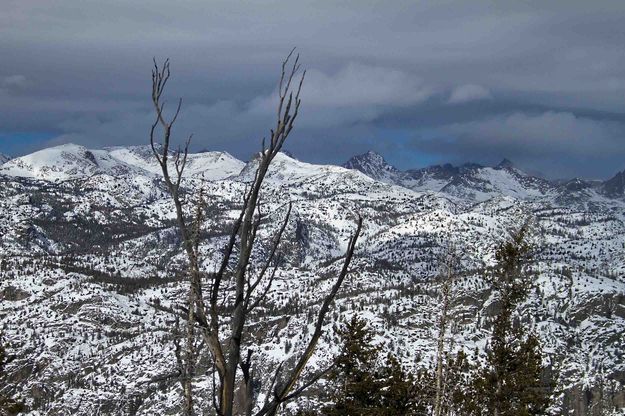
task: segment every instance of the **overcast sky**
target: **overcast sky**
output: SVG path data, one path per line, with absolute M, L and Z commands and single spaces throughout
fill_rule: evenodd
M 167 90 L 171 101 L 184 96 L 183 110 L 174 134 L 181 139 L 194 132 L 194 149 L 225 150 L 244 160 L 257 150 L 272 124 L 270 101 L 275 91 L 280 61 L 296 45 L 308 72 L 304 86 L 301 115 L 287 147 L 297 158 L 312 162 L 341 163 L 353 155 L 371 149 L 383 154 L 388 161 L 403 169 L 444 162 L 495 164 L 505 156 L 523 168 L 553 177 L 606 178 L 625 168 L 625 2 L 621 0 L 513 1 L 336 1 L 94 0 L 2 0 L 0 30 L 0 152 L 15 156 L 59 143 L 73 142 L 92 147 L 146 143 L 153 116 L 149 94 L 152 57 L 171 59 L 172 78 Z

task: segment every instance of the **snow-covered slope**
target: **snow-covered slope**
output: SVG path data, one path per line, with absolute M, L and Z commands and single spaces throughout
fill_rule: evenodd
M 239 174 L 244 167 L 245 163 L 237 159 L 225 152 L 207 152 L 189 153 L 184 174 L 186 176 L 195 176 L 209 180 L 216 180 Z M 156 175 L 161 175 L 161 169 L 153 154 L 153 152 L 150 146 L 135 146 L 113 147 L 105 148 L 113 157 L 124 162 L 141 168 Z M 173 164 L 173 152 L 171 161 Z
M 67 144 L 41 150 L 28 155 L 12 159 L 0 167 L 0 174 L 13 176 L 51 180 L 64 180 L 89 177 L 98 174 L 122 175 L 131 174 L 144 174 L 143 169 L 128 164 L 114 158 L 106 150 L 90 150 L 82 146 L 71 144 Z
M 130 165 L 136 166 L 141 168 L 148 172 L 156 174 L 160 174 L 160 167 L 154 156 L 151 146 L 147 145 L 143 145 L 141 146 L 123 146 L 109 147 L 103 148 L 113 157 Z
M 292 183 L 309 182 L 313 180 L 322 180 L 335 181 L 335 185 L 340 186 L 342 181 L 348 180 L 363 181 L 370 183 L 374 182 L 371 178 L 359 172 L 347 169 L 334 165 L 319 165 L 303 162 L 291 157 L 284 153 L 278 153 L 272 162 L 266 178 L 270 181 L 280 183 Z M 257 157 L 246 164 L 240 174 L 239 179 L 245 181 L 252 180 L 258 165 Z
M 261 312 L 266 328 L 252 328 L 264 341 L 258 345 L 246 338 L 254 350 L 258 374 L 266 378 L 282 359 L 300 351 L 310 334 L 309 317 L 336 274 L 357 214 L 365 219 L 352 270 L 338 296 L 310 370 L 317 369 L 337 353 L 335 327 L 354 313 L 366 317 L 374 330 L 376 342 L 393 351 L 406 366 L 430 366 L 436 349 L 435 330 L 439 311 L 438 258 L 450 241 L 462 255 L 463 275 L 455 282 L 450 329 L 451 352 L 483 353 L 496 306 L 482 274 L 485 267 L 493 264 L 494 250 L 510 229 L 533 217 L 536 270 L 539 276 L 529 299 L 523 304 L 518 318 L 539 334 L 547 363 L 552 369 L 559 392 L 551 414 L 588 415 L 589 408 L 625 406 L 625 347 L 622 342 L 625 325 L 625 200 L 600 194 L 602 182 L 545 183 L 506 164 L 493 167 L 447 165 L 398 173 L 398 183 L 376 180 L 356 170 L 335 166 L 309 164 L 280 153 L 270 169 L 260 204 L 265 219 L 258 232 L 259 250 L 253 250 L 253 269 L 257 270 L 264 260 L 267 247 L 284 217 L 286 201 L 293 204 L 274 285 Z M 171 315 L 153 305 L 174 305 L 186 296 L 185 259 L 174 223 L 174 210 L 147 147 L 90 151 L 75 145 L 23 157 L 27 160 L 10 166 L 22 175 L 0 174 L 0 321 L 12 359 L 7 370 L 33 414 L 95 414 L 134 415 L 176 414 L 180 398 L 177 380 L 151 381 L 176 372 Z M 206 273 L 218 265 L 229 228 L 237 215 L 243 191 L 254 172 L 256 161 L 244 164 L 220 152 L 192 153 L 184 186 L 191 199 L 202 188 L 208 206 L 201 248 Z M 202 360 L 196 383 L 199 405 L 210 406 L 210 367 Z M 115 175 L 115 165 L 130 169 L 131 174 Z
M 0 166 L 5 163 L 11 159 L 10 157 L 4 154 L 0 153 Z
M 241 172 L 245 165 L 245 163 L 235 158 L 226 152 L 214 152 L 209 152 L 193 153 L 188 155 L 188 161 L 186 169 L 186 174 L 208 180 L 217 180 L 226 178 L 237 175 Z
M 66 144 L 43 150 L 11 160 L 0 167 L 0 174 L 48 180 L 65 180 L 90 177 L 94 175 L 103 174 L 112 176 L 135 175 L 150 177 L 160 176 L 160 167 L 155 159 L 150 146 L 138 146 L 114 147 L 98 150 L 88 149 L 82 146 L 73 144 Z M 245 164 L 225 152 L 189 153 L 187 164 L 184 175 L 197 177 L 209 180 L 221 179 L 238 174 Z M 173 163 L 173 156 L 169 163 Z

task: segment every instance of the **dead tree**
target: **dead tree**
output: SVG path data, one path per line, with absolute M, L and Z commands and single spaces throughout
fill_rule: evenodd
M 258 164 L 254 178 L 243 196 L 240 214 L 234 223 L 219 269 L 205 276 L 200 267 L 199 238 L 204 200 L 200 194 L 194 220 L 189 220 L 184 213 L 184 199 L 181 186 L 187 159 L 190 137 L 183 148 L 171 153 L 171 130 L 180 112 L 182 101 L 179 100 L 173 116 L 168 120 L 164 114 L 163 92 L 170 76 L 169 60 L 160 67 L 155 60 L 152 75 L 152 99 L 156 115 L 150 134 L 150 144 L 161 168 L 164 181 L 174 202 L 178 226 L 188 261 L 189 291 L 186 305 L 178 307 L 178 313 L 183 312 L 187 323 L 186 351 L 177 355 L 180 368 L 186 415 L 193 415 L 193 401 L 192 380 L 194 372 L 194 360 L 200 353 L 193 350 L 196 330 L 212 359 L 217 377 L 213 405 L 219 416 L 238 414 L 252 415 L 256 404 L 251 386 L 254 376 L 251 349 L 243 354 L 246 322 L 251 312 L 265 300 L 271 288 L 278 266 L 276 260 L 279 245 L 290 216 L 291 204 L 287 208 L 284 221 L 273 239 L 269 254 L 256 274 L 250 268 L 250 259 L 257 240 L 257 232 L 263 218 L 259 209 L 262 185 L 272 162 L 291 133 L 300 108 L 300 97 L 305 71 L 297 78 L 300 70 L 299 55 L 294 57 L 292 51 L 282 63 L 278 91 L 277 120 L 267 142 L 263 139 L 262 149 L 255 160 Z M 267 399 L 256 415 L 275 415 L 281 405 L 297 397 L 327 372 L 322 370 L 303 381 L 302 374 L 320 339 L 325 318 L 336 295 L 347 275 L 363 222 L 359 216 L 355 231 L 349 242 L 342 268 L 331 290 L 326 296 L 318 313 L 314 332 L 303 352 L 291 369 L 282 364 L 278 365 L 268 390 Z M 155 137 L 160 125 L 162 139 L 159 144 Z M 224 299 L 229 299 L 228 309 L 221 305 Z M 238 385 L 244 394 L 235 395 Z

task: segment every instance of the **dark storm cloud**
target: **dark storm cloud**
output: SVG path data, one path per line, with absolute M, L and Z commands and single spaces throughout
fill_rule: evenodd
M 456 153 L 455 159 L 462 161 L 463 155 L 471 155 L 476 147 L 480 152 L 479 158 L 481 162 L 495 163 L 504 156 L 513 159 L 522 166 L 531 170 L 539 170 L 551 177 L 590 176 L 598 172 L 603 176 L 613 174 L 614 167 L 623 162 L 623 135 L 625 125 L 619 122 L 601 121 L 580 117 L 564 112 L 547 112 L 538 114 L 515 113 L 503 116 L 498 116 L 482 120 L 450 124 L 440 128 L 436 137 L 430 139 L 414 140 L 413 145 L 421 151 L 445 154 L 448 148 L 453 148 Z M 611 161 L 608 165 L 600 166 L 604 161 Z
M 5 59 L 0 67 L 0 141 L 19 140 L 18 133 L 43 133 L 54 137 L 43 145 L 72 141 L 92 146 L 145 143 L 152 116 L 149 104 L 149 74 L 152 57 L 171 57 L 173 74 L 169 88 L 170 100 L 182 95 L 185 101 L 177 132 L 182 138 L 193 131 L 196 148 L 225 149 L 244 159 L 250 156 L 271 124 L 279 60 L 296 44 L 308 69 L 301 118 L 289 147 L 304 160 L 336 162 L 373 147 L 404 168 L 433 161 L 464 160 L 491 163 L 504 156 L 552 176 L 582 175 L 603 177 L 625 167 L 625 27 L 625 5 L 620 1 L 484 2 L 446 1 L 429 2 L 221 1 L 30 1 L 8 0 L 0 17 L 0 52 Z

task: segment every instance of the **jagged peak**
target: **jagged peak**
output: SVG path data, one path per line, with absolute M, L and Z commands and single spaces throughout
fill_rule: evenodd
M 368 151 L 360 155 L 355 156 L 358 158 L 365 159 L 366 159 L 379 162 L 382 163 L 388 164 L 383 156 L 379 153 L 372 150 L 368 150 Z
M 493 168 L 499 170 L 504 170 L 516 173 L 518 175 L 538 178 L 542 179 L 543 175 L 539 172 L 529 171 L 525 169 L 520 168 L 513 162 L 507 158 L 502 159 L 499 163 Z
M 608 180 L 614 179 L 618 179 L 625 180 L 625 168 L 623 171 L 619 171 L 613 176 Z
M 625 170 L 618 172 L 611 178 L 607 180 L 602 183 L 601 187 L 604 193 L 610 196 L 625 196 Z
M 364 153 L 354 156 L 347 161 L 342 166 L 348 169 L 357 170 L 374 179 L 389 179 L 388 177 L 399 173 L 399 170 L 387 162 L 382 155 L 374 151 L 370 150 Z
M 368 160 L 380 162 L 386 162 L 383 156 L 380 154 L 372 150 L 369 150 L 364 153 L 356 155 L 350 158 L 349 160 Z

